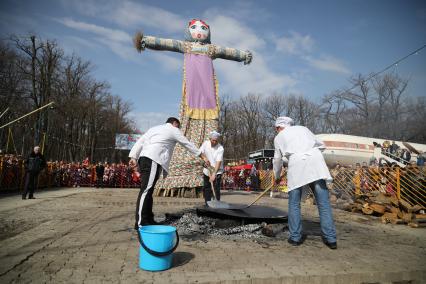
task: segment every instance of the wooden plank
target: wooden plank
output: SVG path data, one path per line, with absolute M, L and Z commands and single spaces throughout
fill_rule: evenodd
M 362 211 L 363 206 L 361 204 L 355 203 L 351 205 L 351 212 L 358 212 Z
M 414 214 L 410 213 L 405 213 L 404 211 L 402 219 L 403 220 L 408 223 L 413 219 Z
M 426 214 L 415 214 L 415 218 L 418 219 L 426 219 Z
M 396 196 L 392 196 L 390 199 L 392 205 L 396 206 L 394 207 L 399 207 L 399 201 L 397 197 Z
M 410 222 L 408 225 L 413 228 L 422 228 L 426 227 L 426 223 L 422 223 Z
M 392 220 L 396 220 L 398 219 L 397 214 L 398 213 L 394 213 L 386 212 L 381 218 L 382 223 L 386 224 L 387 223 L 392 223 Z
M 380 204 L 373 203 L 369 205 L 372 210 L 377 213 L 382 215 L 382 214 L 386 213 L 385 212 L 386 207 L 385 206 Z
M 392 205 L 388 211 L 392 213 L 398 214 L 400 212 L 399 208 L 393 206 Z
M 393 224 L 406 224 L 407 222 L 401 219 L 393 219 L 389 221 Z
M 421 210 L 424 210 L 425 208 L 417 204 L 413 206 L 407 211 L 411 213 L 413 212 L 417 212 Z
M 373 214 L 374 210 L 373 212 L 373 209 L 368 206 L 364 207 L 363 205 L 362 211 L 364 214 L 369 215 Z
M 386 195 L 385 194 L 380 192 L 378 195 L 370 198 L 371 201 L 378 204 L 392 204 L 391 197 Z
M 400 201 L 399 199 L 399 203 L 400 207 L 401 208 L 405 211 L 411 213 L 410 211 L 414 208 L 406 201 L 401 199 Z

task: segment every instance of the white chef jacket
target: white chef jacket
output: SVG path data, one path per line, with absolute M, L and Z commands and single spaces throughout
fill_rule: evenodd
M 138 140 L 132 148 L 129 154 L 130 158 L 138 159 L 140 157 L 147 157 L 161 165 L 165 175 L 167 174 L 172 154 L 177 141 L 190 152 L 197 156 L 201 154 L 200 150 L 184 136 L 180 130 L 169 123 L 157 126 L 151 128 L 143 135 Z
M 274 140 L 274 144 L 275 150 L 273 163 L 274 173 L 276 179 L 280 177 L 283 161 L 288 159 L 287 182 L 288 190 L 290 191 L 320 179 L 332 180 L 331 176 L 327 167 L 321 151 L 325 149 L 324 143 L 318 139 L 316 137 L 309 129 L 303 126 L 288 126 L 285 129 L 278 133 Z
M 222 174 L 223 172 L 223 159 L 224 149 L 222 145 L 218 143 L 215 147 L 212 147 L 211 144 L 210 140 L 208 140 L 204 142 L 200 148 L 200 151 L 205 154 L 210 163 L 212 167 L 215 167 L 217 162 L 221 161 L 222 162 L 216 174 Z M 203 173 L 208 176 L 210 176 L 209 171 L 207 168 L 203 168 Z

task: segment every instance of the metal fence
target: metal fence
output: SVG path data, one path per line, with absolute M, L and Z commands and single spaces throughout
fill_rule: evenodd
M 344 191 L 352 196 L 375 191 L 379 191 L 388 195 L 395 196 L 399 199 L 403 199 L 412 205 L 419 205 L 426 208 L 426 167 L 419 167 L 411 164 L 403 168 L 397 166 L 389 167 L 386 166 L 382 167 L 375 166 L 369 167 L 347 168 L 335 168 L 330 170 L 333 180 L 329 187 L 337 191 Z
M 412 205 L 419 205 L 426 208 L 426 167 L 418 167 L 414 165 L 409 165 L 403 168 L 397 166 L 389 167 L 381 167 L 377 166 L 348 168 L 342 167 L 337 167 L 329 170 L 334 180 L 328 186 L 335 192 L 344 192 L 349 195 L 353 196 L 374 191 L 379 191 L 406 201 Z M 48 167 L 39 176 L 39 187 L 88 187 L 96 185 L 96 176 L 95 165 L 89 165 L 57 163 L 48 163 Z M 222 189 L 229 190 L 242 190 L 253 191 L 266 189 L 273 181 L 273 172 L 269 170 L 260 170 L 254 173 L 249 170 L 235 170 L 229 169 L 222 175 Z M 22 160 L 0 157 L 0 190 L 20 190 L 24 187 L 25 172 Z M 114 164 L 108 166 L 102 178 L 102 186 L 123 188 L 140 187 L 140 181 L 138 173 L 130 169 L 124 164 Z M 275 190 L 287 192 L 286 181 L 284 177 L 281 183 Z M 285 167 L 282 172 L 282 176 L 287 176 Z

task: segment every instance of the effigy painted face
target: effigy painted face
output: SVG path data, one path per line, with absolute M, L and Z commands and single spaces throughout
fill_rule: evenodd
M 198 19 L 194 19 L 189 22 L 187 30 L 186 39 L 186 40 L 194 42 L 209 43 L 210 43 L 210 29 L 208 25 L 203 21 Z

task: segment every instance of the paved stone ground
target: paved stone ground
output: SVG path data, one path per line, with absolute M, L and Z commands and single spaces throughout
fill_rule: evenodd
M 334 209 L 338 238 L 338 250 L 330 250 L 322 244 L 319 232 L 318 214 L 315 205 L 302 205 L 303 218 L 312 225 L 305 227 L 309 237 L 301 247 L 292 247 L 284 239 L 265 238 L 261 240 L 231 240 L 218 237 L 209 237 L 193 240 L 182 240 L 175 254 L 173 268 L 162 272 L 149 272 L 138 269 L 138 243 L 133 228 L 134 204 L 138 193 L 137 189 L 113 189 L 69 188 L 36 193 L 36 200 L 21 200 L 19 196 L 0 196 L 0 283 L 196 283 L 395 283 L 426 283 L 426 229 L 414 229 L 401 225 L 383 225 L 376 219 Z M 158 217 L 203 204 L 200 199 L 155 198 L 154 211 Z M 245 193 L 223 194 L 223 201 L 247 203 L 256 196 Z M 259 203 L 283 209 L 287 209 L 287 200 L 265 197 Z

